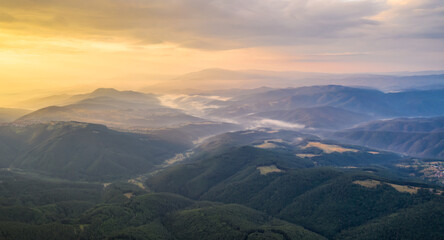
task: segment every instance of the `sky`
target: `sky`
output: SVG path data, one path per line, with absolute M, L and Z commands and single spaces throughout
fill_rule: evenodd
M 135 88 L 163 81 L 171 77 L 208 68 L 219 68 L 235 70 L 252 69 L 275 71 L 288 71 L 353 73 L 362 72 L 371 73 L 409 71 L 444 70 L 444 0 L 182 0 L 0 0 L 0 101 L 38 94 L 48 94 L 52 91 L 73 90 L 99 86 L 129 88 Z

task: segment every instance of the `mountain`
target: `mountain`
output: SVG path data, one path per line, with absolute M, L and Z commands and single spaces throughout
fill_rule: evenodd
M 302 108 L 291 110 L 281 110 L 266 112 L 262 112 L 251 115 L 254 117 L 257 117 L 271 119 L 293 123 L 301 124 L 309 128 L 339 129 L 344 128 L 350 127 L 359 123 L 368 121 L 371 117 L 367 115 L 345 110 L 340 108 L 333 107 L 327 106 L 322 107 Z
M 203 204 L 177 195 L 161 193 L 152 193 L 134 197 L 126 203 L 117 205 L 99 206 L 85 213 L 81 218 L 80 223 L 90 226 L 82 235 L 87 236 L 102 236 L 99 238 L 122 239 L 247 239 L 299 239 L 324 239 L 323 237 L 302 228 L 302 227 L 269 217 L 265 214 L 243 206 L 232 204 L 227 205 L 207 202 Z M 116 218 L 112 212 L 123 214 Z
M 435 220 L 441 219 L 444 214 L 444 204 L 437 199 L 432 201 L 405 209 L 399 212 L 370 222 L 364 225 L 345 231 L 338 235 L 336 239 L 412 239 L 410 240 L 419 239 L 442 239 L 444 236 L 444 227 Z M 418 229 L 422 229 L 419 232 Z
M 52 106 L 40 109 L 24 116 L 16 121 L 18 123 L 27 123 L 57 121 L 71 121 L 88 122 L 121 128 L 156 128 L 177 125 L 187 123 L 204 121 L 202 119 L 188 115 L 178 110 L 162 106 L 156 96 L 130 91 L 118 91 L 114 89 L 98 89 L 91 93 L 73 96 L 68 100 L 73 103 L 62 106 Z
M 285 154 L 289 154 L 305 160 L 308 160 L 317 166 L 327 166 L 356 167 L 382 165 L 387 166 L 391 166 L 399 160 L 400 156 L 390 152 L 378 151 L 360 146 L 343 144 L 336 141 L 327 140 L 323 140 L 316 136 L 288 130 L 275 130 L 264 128 L 260 129 L 231 132 L 215 136 L 207 139 L 194 149 L 197 157 L 201 155 L 206 156 L 211 156 L 238 147 L 244 147 L 249 146 L 259 150 L 263 149 Z
M 135 97 L 143 98 L 149 96 L 153 96 L 149 94 L 144 94 L 132 91 L 119 91 L 115 89 L 111 88 L 99 88 L 90 93 L 70 95 L 71 94 L 62 94 L 30 99 L 17 103 L 21 106 L 25 106 L 32 109 L 38 109 L 50 106 L 63 106 L 75 103 L 89 98 L 104 97 L 110 97 L 123 99 L 126 98 L 137 98 Z
M 197 146 L 196 147 L 196 151 L 201 152 L 207 152 L 216 153 L 233 147 L 250 146 L 256 146 L 259 148 L 276 148 L 278 149 L 282 147 L 291 149 L 293 148 L 292 144 L 300 144 L 304 140 L 311 140 L 315 141 L 320 140 L 319 137 L 312 135 L 289 130 L 277 130 L 265 128 L 257 128 L 259 129 L 244 130 L 224 133 L 207 139 Z M 273 143 L 267 145 L 266 143 Z
M 426 184 L 396 181 L 377 176 L 368 169 L 313 168 L 309 160 L 302 160 L 291 155 L 249 147 L 241 147 L 213 156 L 203 157 L 190 163 L 173 166 L 149 178 L 147 183 L 150 187 L 155 179 L 168 173 L 175 182 L 162 181 L 156 182 L 156 187 L 173 187 L 177 184 L 190 186 L 194 189 L 204 189 L 200 197 L 192 199 L 171 193 L 153 192 L 154 188 L 146 189 L 132 183 L 116 181 L 104 184 L 70 181 L 44 177 L 31 173 L 9 169 L 0 169 L 0 236 L 5 239 L 228 239 L 341 239 L 341 237 L 368 236 L 375 222 L 382 226 L 376 226 L 381 236 L 402 230 L 404 226 L 409 227 L 408 231 L 415 232 L 414 236 L 423 236 L 438 240 L 442 231 L 438 223 L 443 221 L 439 206 L 443 200 L 438 194 L 441 190 Z M 194 176 L 211 181 L 198 181 Z M 192 165 L 199 167 L 200 171 L 194 171 Z M 184 169 L 179 176 L 177 169 Z M 400 216 L 391 221 L 392 216 Z
M 225 107 L 215 109 L 208 114 L 212 115 L 230 117 L 244 117 L 248 115 L 264 112 L 284 110 L 291 110 L 302 108 L 322 107 L 327 106 L 334 107 L 379 118 L 406 116 L 435 116 L 444 114 L 444 90 L 431 90 L 423 91 L 419 90 L 403 92 L 390 93 L 386 93 L 373 89 L 357 88 L 334 85 L 328 85 L 326 86 L 318 86 L 295 88 L 279 89 L 238 97 L 231 100 L 231 104 Z
M 414 118 L 406 119 L 404 118 L 372 122 L 358 127 L 334 133 L 332 137 L 342 141 L 393 151 L 419 157 L 427 157 L 444 159 L 444 144 L 442 140 L 444 137 L 444 117 L 437 117 L 435 118 Z
M 395 119 L 383 120 L 374 121 L 369 123 L 363 124 L 354 128 L 354 130 L 365 131 L 379 131 L 402 132 L 437 132 L 444 131 L 444 117 L 432 117 L 430 118 L 399 118 Z
M 444 201 L 442 188 L 412 177 L 407 178 L 392 170 L 392 166 L 404 163 L 396 154 L 345 144 L 290 130 L 254 129 L 226 133 L 209 138 L 193 150 L 194 154 L 181 162 L 165 167 L 164 160 L 190 147 L 182 144 L 183 140 L 175 137 L 162 137 L 162 132 L 147 134 L 119 132 L 101 125 L 75 122 L 54 122 L 28 125 L 9 124 L 0 126 L 0 145 L 2 153 L 0 175 L 0 235 L 2 239 L 232 239 L 341 239 L 372 238 L 372 229 L 378 229 L 378 236 L 389 239 L 393 234 L 438 239 L 442 236 L 442 227 L 438 226 L 444 219 L 439 205 Z M 184 135 L 188 131 L 194 133 L 200 125 L 193 125 L 183 129 Z M 440 129 L 440 124 L 427 123 L 428 128 Z
M 88 99 L 103 97 L 109 97 L 118 100 L 128 101 L 133 102 L 153 105 L 160 104 L 155 95 L 151 94 L 142 93 L 133 91 L 120 91 L 113 88 L 99 88 L 90 93 L 73 95 L 69 98 L 68 102 L 75 103 L 83 100 Z
M 241 204 L 264 212 L 276 217 L 295 223 L 329 238 L 332 238 L 343 231 L 420 204 L 426 203 L 432 199 L 443 200 L 441 196 L 433 193 L 436 186 L 396 180 L 379 176 L 380 168 L 344 168 L 316 167 L 315 162 L 307 158 L 296 157 L 292 154 L 249 147 L 239 147 L 225 150 L 216 154 L 204 154 L 185 163 L 176 165 L 162 171 L 147 179 L 146 184 L 153 190 L 159 192 L 171 192 L 183 195 L 197 200 L 201 200 Z
M 0 181 L 4 183 L 0 189 L 0 235 L 2 239 L 221 239 L 232 238 L 239 239 L 326 239 L 321 236 L 296 225 L 272 217 L 262 212 L 240 205 L 195 201 L 178 195 L 166 193 L 148 193 L 148 191 L 130 183 L 117 182 L 104 184 L 64 181 L 56 179 L 45 179 L 19 172 L 0 170 Z
M 353 75 L 357 84 L 379 77 L 377 81 L 369 83 L 388 89 L 393 82 L 405 81 L 406 91 L 384 92 L 378 89 L 332 85 L 278 89 L 265 87 L 247 90 L 222 90 L 195 92 L 191 95 L 180 94 L 158 95 L 104 88 L 85 94 L 61 96 L 46 100 L 60 103 L 27 114 L 12 122 L 0 124 L 0 239 L 169 239 L 444 239 L 444 204 L 444 90 L 428 88 L 439 85 L 440 76 L 423 76 Z M 246 85 L 262 81 L 298 84 L 297 77 L 308 81 L 330 77 L 335 81 L 350 81 L 351 75 L 319 75 L 294 72 L 276 75 L 270 72 L 248 71 L 239 72 L 215 69 L 188 75 L 176 82 L 199 84 L 204 88 L 213 84 L 227 85 L 247 78 Z M 227 83 L 224 74 L 231 79 Z
M 274 89 L 275 88 L 266 87 L 262 86 L 262 87 L 251 88 L 245 89 L 238 88 L 226 89 L 221 89 L 208 91 L 196 90 L 197 91 L 192 94 L 207 96 L 219 96 L 231 98 L 236 98 L 245 95 L 255 94 L 269 91 Z
M 257 86 L 280 87 L 284 87 L 293 86 L 297 77 L 301 80 L 306 77 L 310 79 L 312 75 L 319 76 L 325 76 L 328 74 L 316 73 L 290 72 L 280 72 L 251 70 L 239 71 L 216 68 L 209 69 L 204 69 L 200 71 L 188 73 L 174 78 L 159 84 L 151 86 L 147 89 L 158 91 L 164 91 L 183 92 L 185 88 L 187 93 L 199 91 L 227 90 L 227 86 L 237 86 L 242 89 L 247 88 L 256 88 Z M 270 82 L 274 82 L 271 86 Z
M 93 180 L 116 179 L 140 173 L 148 172 L 176 153 L 184 150 L 188 147 L 176 142 L 165 141 L 154 136 L 131 133 L 117 132 L 102 125 L 73 122 L 53 122 L 45 124 L 38 124 L 22 126 L 12 125 L 0 126 L 0 138 L 2 154 L 0 165 L 5 168 L 18 168 L 67 179 L 86 179 Z
M 242 171 L 248 169 L 251 171 L 256 171 L 256 167 L 263 166 L 273 165 L 279 168 L 288 168 L 289 166 L 298 167 L 314 166 L 311 162 L 307 160 L 297 158 L 293 155 L 289 154 L 276 153 L 265 150 L 249 147 L 242 147 L 227 150 L 219 154 L 209 156 L 205 155 L 199 158 L 192 164 L 174 166 L 165 170 L 162 174 L 155 176 L 146 183 L 155 191 L 164 191 L 173 192 L 193 198 L 198 198 L 211 188 Z
M 175 142 L 179 142 L 185 145 L 186 144 L 191 148 L 195 147 L 195 145 L 206 139 L 215 135 L 221 134 L 232 131 L 240 130 L 242 127 L 236 124 L 213 122 L 200 122 L 198 123 L 194 123 L 186 124 L 179 126 L 166 128 L 156 129 L 147 129 L 145 132 L 144 129 L 138 129 L 134 132 L 141 133 L 145 133 L 154 135 L 161 139 L 168 141 Z
M 72 95 L 66 94 L 61 94 L 57 95 L 53 95 L 44 97 L 38 97 L 25 100 L 18 103 L 17 104 L 18 106 L 35 110 L 36 109 L 44 108 L 44 107 L 56 105 L 60 106 L 61 105 L 65 105 L 69 102 L 69 98 L 73 96 Z
M 11 122 L 31 112 L 32 111 L 24 109 L 6 108 L 0 108 L 0 123 Z
M 404 73 L 392 74 L 339 74 L 317 73 L 290 71 L 284 71 L 240 70 L 239 71 L 216 68 L 211 68 L 185 74 L 166 81 L 161 84 L 152 85 L 148 89 L 151 91 L 165 91 L 184 92 L 184 89 L 189 89 L 185 92 L 195 92 L 195 89 L 210 91 L 217 89 L 227 89 L 227 86 L 239 86 L 239 88 L 254 88 L 261 86 L 276 88 L 298 87 L 329 84 L 376 88 L 385 91 L 412 89 L 422 88 L 423 89 L 432 89 L 436 87 L 444 88 L 443 80 L 444 76 L 441 72 L 423 72 L 403 74 Z

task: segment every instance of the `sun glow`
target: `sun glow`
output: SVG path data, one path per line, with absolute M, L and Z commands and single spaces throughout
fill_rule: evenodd
M 431 15 L 440 13 L 432 5 L 413 0 L 307 1 L 306 5 L 298 1 L 252 1 L 247 5 L 233 6 L 229 3 L 214 5 L 199 0 L 186 4 L 176 1 L 155 2 L 147 1 L 28 1 L 24 0 L 0 1 L 0 89 L 3 105 L 7 104 L 7 94 L 22 93 L 24 99 L 29 92 L 53 89 L 91 89 L 99 87 L 139 88 L 184 74 L 208 68 L 219 68 L 235 70 L 255 69 L 277 71 L 329 72 L 338 73 L 408 71 L 439 69 L 443 68 L 442 40 L 438 39 L 440 26 L 436 21 L 441 17 Z M 428 25 L 435 27 L 426 30 L 409 27 L 413 21 L 417 26 Z M 205 10 L 197 14 L 197 6 Z M 403 44 L 398 44 L 401 35 Z

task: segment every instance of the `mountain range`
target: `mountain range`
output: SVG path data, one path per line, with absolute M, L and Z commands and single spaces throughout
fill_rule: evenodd
M 369 121 L 372 117 L 368 115 L 354 112 L 335 107 L 327 106 L 321 106 L 323 107 L 302 108 L 298 108 L 290 110 L 278 110 L 266 112 L 261 112 L 251 115 L 254 117 L 283 121 L 297 124 L 301 124 L 308 128 L 335 129 L 341 129 L 353 126 L 359 123 Z
M 12 124 L 0 126 L 0 137 L 2 156 L 0 163 L 1 168 L 15 168 L 33 171 L 56 177 L 75 180 L 83 179 L 90 180 L 103 180 L 120 178 L 150 171 L 166 159 L 188 147 L 178 142 L 169 142 L 152 135 L 118 132 L 101 125 L 75 122 L 52 122 L 50 123 L 21 126 Z
M 88 94 L 75 95 L 69 98 L 69 104 L 61 106 L 51 106 L 43 108 L 28 114 L 16 120 L 15 123 L 29 123 L 55 121 L 71 121 L 88 122 L 102 124 L 113 127 L 125 128 L 126 127 L 149 127 L 153 128 L 171 126 L 195 122 L 204 121 L 204 120 L 185 114 L 179 110 L 166 107 L 161 105 L 157 98 L 153 95 L 129 91 L 118 91 L 114 89 L 98 89 Z
M 444 159 L 444 117 L 436 117 L 434 118 L 404 118 L 380 121 L 370 122 L 358 127 L 337 132 L 332 135 L 341 141 L 397 152 L 419 157 Z
M 297 87 L 332 84 L 359 87 L 370 87 L 385 91 L 397 91 L 409 89 L 427 89 L 444 88 L 443 81 L 444 75 L 442 71 L 429 72 L 393 73 L 367 74 L 339 74 L 317 73 L 290 71 L 286 72 L 254 70 L 231 70 L 216 68 L 211 68 L 178 76 L 160 83 L 148 87 L 143 91 L 177 92 L 188 93 L 209 91 L 217 89 L 227 89 L 227 86 L 238 86 L 241 88 L 254 88 L 261 86 L 276 88 Z
M 387 80 L 412 82 L 404 86 L 410 89 L 394 92 L 380 91 L 390 87 L 391 82 L 377 88 L 332 85 L 289 88 L 224 89 L 180 94 L 154 94 L 103 88 L 85 94 L 56 96 L 34 101 L 43 107 L 32 112 L 8 109 L 0 129 L 0 239 L 250 239 L 444 239 L 444 199 L 444 89 L 429 89 L 432 83 L 438 86 L 440 76 L 420 77 L 426 82 L 417 84 L 417 76 L 394 76 L 386 75 L 372 85 Z M 244 72 L 240 74 L 234 71 L 229 77 L 234 81 L 248 78 L 253 82 L 258 79 L 267 80 L 276 75 L 262 72 Z M 324 78 L 332 75 L 296 74 L 300 78 Z M 372 79 L 373 75 L 360 75 L 357 82 Z M 200 72 L 185 77 L 200 81 Z M 208 71 L 205 79 L 221 71 Z M 280 80 L 290 82 L 290 78 L 284 74 Z M 333 79 L 347 81 L 340 74 Z
M 245 95 L 231 100 L 231 104 L 225 107 L 215 109 L 209 113 L 220 116 L 227 115 L 233 117 L 239 117 L 254 113 L 284 110 L 293 110 L 299 108 L 304 108 L 328 106 L 368 115 L 379 118 L 384 117 L 409 116 L 435 116 L 444 114 L 444 90 L 420 90 L 392 93 L 386 93 L 373 89 L 356 88 L 333 85 L 327 86 L 318 86 L 272 90 L 255 94 Z
M 366 237 L 371 236 L 372 228 L 363 227 L 359 230 L 351 231 L 372 220 L 385 221 L 398 212 L 410 211 L 415 212 L 412 208 L 418 208 L 430 204 L 438 204 L 442 199 L 436 195 L 430 195 L 427 185 L 417 185 L 417 183 L 400 182 L 396 180 L 380 176 L 377 168 L 372 170 L 355 168 L 350 170 L 325 167 L 319 167 L 313 168 L 313 161 L 307 158 L 302 159 L 290 154 L 277 151 L 259 149 L 252 147 L 237 147 L 215 154 L 203 155 L 186 163 L 180 164 L 160 172 L 147 180 L 146 184 L 152 189 L 161 192 L 165 191 L 180 194 L 198 200 L 243 204 L 304 227 L 310 230 L 332 239 L 355 236 L 359 233 Z M 387 223 L 384 223 L 387 228 L 395 227 Z M 423 212 L 421 217 L 426 217 L 427 213 Z M 391 233 L 383 231 L 381 235 Z

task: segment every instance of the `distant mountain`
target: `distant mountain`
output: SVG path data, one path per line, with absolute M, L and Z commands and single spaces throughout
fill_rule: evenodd
M 54 106 L 46 107 L 26 115 L 15 121 L 18 123 L 29 123 L 55 121 L 75 121 L 96 123 L 114 127 L 124 128 L 147 127 L 155 128 L 175 125 L 193 122 L 199 122 L 204 120 L 186 114 L 178 110 L 162 106 L 155 95 L 146 94 L 130 91 L 118 91 L 114 89 L 98 89 L 91 93 L 72 96 L 69 101 L 74 103 L 63 106 Z
M 225 89 L 216 90 L 208 91 L 196 90 L 195 94 L 207 96 L 207 95 L 212 96 L 233 97 L 233 98 L 247 95 L 260 93 L 269 91 L 274 89 L 275 88 L 267 87 L 259 87 L 257 88 L 243 89 L 239 88 Z
M 227 86 L 237 86 L 240 88 L 254 88 L 261 86 L 276 88 L 297 87 L 332 84 L 361 87 L 370 87 L 385 91 L 412 89 L 434 89 L 430 86 L 439 86 L 444 89 L 444 74 L 438 71 L 436 72 L 400 73 L 380 74 L 339 74 L 317 73 L 290 71 L 285 72 L 253 70 L 241 70 L 237 71 L 224 69 L 212 68 L 186 74 L 177 77 L 162 83 L 151 86 L 146 90 L 155 91 L 177 91 L 192 93 L 196 89 L 209 91 L 217 89 L 227 89 Z
M 369 123 L 363 124 L 352 129 L 354 130 L 367 131 L 378 131 L 401 132 L 437 132 L 444 131 L 444 117 L 432 117 L 430 118 L 401 118 L 386 120 L 382 120 L 374 121 Z
M 303 124 L 305 127 L 316 128 L 335 129 L 339 129 L 343 128 L 350 127 L 359 123 L 368 121 L 372 118 L 367 115 L 353 112 L 339 108 L 327 106 L 322 107 L 302 108 L 291 110 L 281 110 L 266 112 L 260 112 L 251 116 L 272 119 L 293 123 Z
M 152 94 L 148 94 L 132 91 L 121 91 L 111 88 L 99 88 L 90 93 L 74 95 L 69 98 L 69 102 L 73 103 L 88 99 L 103 97 L 107 97 L 119 100 L 134 102 L 139 103 L 143 103 L 160 104 L 156 97 Z
M 73 95 L 65 94 L 58 94 L 60 95 L 55 95 L 43 97 L 38 97 L 25 100 L 18 103 L 17 104 L 18 106 L 35 110 L 36 109 L 44 108 L 44 107 L 57 105 L 58 106 L 65 105 L 71 102 L 69 100 L 72 96 Z
M 398 152 L 408 154 L 412 156 L 436 158 L 444 159 L 444 117 L 438 117 L 434 118 L 423 118 L 397 119 L 372 122 L 352 129 L 336 132 L 333 137 L 346 142 Z
M 185 150 L 188 147 L 176 142 L 169 142 L 153 136 L 113 131 L 102 125 L 72 122 L 52 122 L 47 124 L 37 124 L 24 126 L 8 125 L 0 126 L 0 149 L 2 157 L 0 163 L 1 167 L 18 168 L 37 172 L 62 178 L 98 180 L 113 179 L 125 177 L 139 173 L 144 173 L 153 169 L 156 165 L 161 163 L 178 152 Z
M 32 111 L 24 109 L 8 108 L 0 108 L 0 123 L 11 122 L 31 112 Z
M 327 76 L 328 74 L 293 72 L 277 72 L 253 70 L 238 71 L 216 68 L 204 69 L 200 71 L 188 73 L 174 78 L 168 81 L 148 87 L 147 90 L 179 92 L 193 93 L 199 91 L 227 90 L 229 86 L 236 86 L 241 89 L 250 88 L 257 88 L 257 86 L 278 87 L 284 87 L 293 86 L 295 78 L 308 77 L 314 74 L 314 75 Z M 273 81 L 273 85 L 269 83 Z
M 372 116 L 377 118 L 403 116 L 435 116 L 444 114 L 444 90 L 412 91 L 405 92 L 387 93 L 372 89 L 356 88 L 333 85 L 318 86 L 295 88 L 279 89 L 253 94 L 241 96 L 231 100 L 231 104 L 225 107 L 215 109 L 209 113 L 218 116 L 242 117 L 247 115 L 262 112 L 284 110 L 292 110 L 300 108 L 307 108 L 329 106 Z

